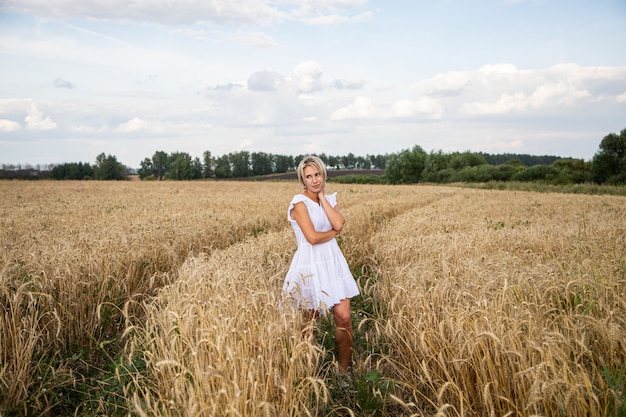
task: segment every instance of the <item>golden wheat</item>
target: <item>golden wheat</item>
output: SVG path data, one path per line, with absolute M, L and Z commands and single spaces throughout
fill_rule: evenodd
M 626 327 L 624 306 L 626 213 L 623 199 L 525 193 L 482 193 L 458 192 L 454 197 L 440 200 L 428 207 L 413 210 L 397 218 L 372 237 L 381 277 L 379 296 L 389 301 L 386 327 L 380 332 L 380 342 L 390 346 L 390 368 L 412 393 L 413 401 L 418 404 L 426 393 L 435 409 L 447 407 L 445 414 L 462 415 L 606 415 L 609 391 L 601 365 L 623 371 L 626 352 Z
M 122 182 L 0 182 L 0 225 L 1 229 L 0 292 L 3 310 L 0 316 L 0 409 L 10 414 L 108 413 L 112 408 L 139 415 L 216 415 L 277 416 L 367 414 L 357 403 L 337 403 L 328 369 L 318 363 L 325 356 L 322 348 L 301 339 L 302 316 L 281 300 L 281 285 L 296 245 L 285 217 L 290 197 L 299 190 L 296 182 Z M 479 190 L 423 186 L 330 185 L 336 191 L 348 222 L 339 242 L 362 287 L 361 305 L 369 305 L 358 324 L 357 333 L 368 345 L 355 350 L 355 376 L 374 370 L 397 383 L 379 412 L 391 415 L 606 415 L 617 412 L 626 395 L 618 376 L 626 371 L 626 198 Z M 113 362 L 122 400 L 110 405 L 83 392 L 83 402 L 68 404 L 63 392 L 78 392 L 81 385 L 110 389 L 111 381 L 98 379 Z

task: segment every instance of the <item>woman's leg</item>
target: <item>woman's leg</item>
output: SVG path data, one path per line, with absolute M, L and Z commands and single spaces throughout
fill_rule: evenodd
M 338 347 L 340 372 L 346 373 L 350 365 L 353 348 L 353 332 L 351 316 L 350 298 L 342 299 L 340 303 L 333 306 L 333 312 L 335 324 L 335 340 Z

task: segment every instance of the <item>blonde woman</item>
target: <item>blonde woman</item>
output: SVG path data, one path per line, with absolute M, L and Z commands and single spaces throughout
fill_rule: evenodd
M 359 294 L 359 289 L 342 252 L 335 238 L 341 231 L 345 223 L 345 218 L 340 209 L 335 192 L 329 195 L 325 194 L 327 172 L 322 160 L 315 156 L 307 156 L 298 164 L 297 173 L 303 192 L 293 197 L 288 209 L 288 218 L 294 231 L 297 242 L 297 249 L 284 282 L 283 289 L 305 313 L 305 318 L 313 320 L 321 313 L 332 311 L 335 324 L 335 341 L 337 345 L 339 357 L 338 363 L 340 373 L 347 373 L 350 365 L 353 347 L 353 333 L 351 316 L 350 299 Z

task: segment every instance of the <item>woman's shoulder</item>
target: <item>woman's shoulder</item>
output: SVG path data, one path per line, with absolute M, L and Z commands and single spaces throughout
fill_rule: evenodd
M 297 194 L 295 195 L 294 195 L 289 205 L 288 211 L 292 210 L 296 204 L 300 203 L 304 203 L 307 207 L 311 205 L 312 201 L 309 198 L 302 194 Z
M 292 216 L 291 218 L 291 213 L 294 208 L 295 205 L 302 202 L 303 203 L 304 203 L 306 207 L 309 203 L 310 199 L 302 194 L 296 194 L 292 199 L 289 205 L 287 212 L 287 216 L 289 221 L 293 221 Z
M 307 202 L 305 201 L 310 200 L 309 198 L 302 194 L 297 194 L 295 195 L 294 195 L 290 203 L 290 205 L 293 205 L 300 202 Z
M 303 202 L 308 205 L 308 204 L 317 205 L 315 202 L 308 197 L 303 194 L 298 194 L 294 195 L 290 203 L 290 207 L 300 202 Z M 331 194 L 326 194 L 325 196 L 327 200 L 331 205 L 332 206 L 336 205 L 337 201 L 337 192 L 335 192 Z

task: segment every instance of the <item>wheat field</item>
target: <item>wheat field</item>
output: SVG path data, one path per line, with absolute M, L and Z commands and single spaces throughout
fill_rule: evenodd
M 329 184 L 329 192 L 337 191 L 347 224 L 338 240 L 363 293 L 353 300 L 355 347 L 351 381 L 346 387 L 336 381 L 331 320 L 321 318 L 315 343 L 302 339 L 303 317 L 281 299 L 282 281 L 295 250 L 295 239 L 286 218 L 287 203 L 299 190 L 297 182 L 18 182 L 0 181 L 0 349 L 0 415 L 269 416 L 625 416 L 626 410 L 626 197 L 464 189 L 451 187 Z

